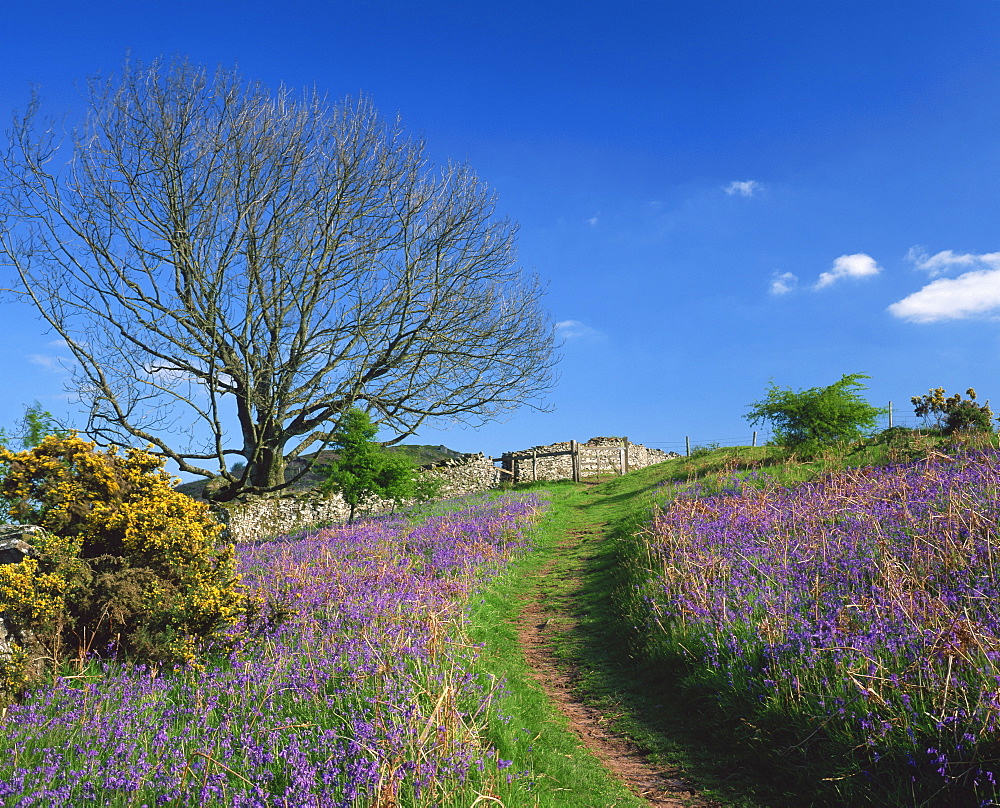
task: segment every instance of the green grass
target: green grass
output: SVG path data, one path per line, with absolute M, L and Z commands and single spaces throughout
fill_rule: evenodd
M 811 459 L 796 458 L 775 447 L 733 447 L 712 449 L 618 477 L 605 476 L 589 485 L 564 482 L 517 486 L 547 490 L 552 505 L 535 536 L 536 550 L 515 561 L 510 569 L 472 600 L 469 640 L 482 646 L 476 672 L 485 688 L 503 680 L 507 692 L 487 721 L 482 740 L 511 762 L 511 778 L 456 797 L 479 805 L 534 806 L 633 806 L 646 805 L 609 774 L 581 744 L 533 679 L 518 645 L 517 624 L 521 608 L 530 599 L 538 599 L 554 620 L 570 620 L 576 627 L 569 633 L 553 632 L 554 651 L 576 674 L 575 685 L 582 697 L 612 719 L 614 728 L 635 740 L 657 762 L 680 769 L 704 797 L 731 808 L 836 804 L 824 800 L 818 779 L 826 773 L 803 749 L 783 748 L 781 726 L 755 726 L 723 707 L 707 681 L 700 686 L 686 672 L 649 659 L 658 658 L 638 620 L 645 581 L 634 536 L 641 531 L 663 483 L 700 485 L 706 493 L 721 489 L 727 477 L 750 474 L 766 475 L 781 484 L 796 484 L 842 466 L 901 461 L 939 446 L 941 437 L 906 437 L 898 443 L 832 450 Z
M 442 445 L 437 446 L 408 444 L 393 445 L 387 448 L 390 452 L 406 455 L 416 466 L 440 462 L 445 460 L 459 458 L 461 454 Z
M 554 619 L 571 618 L 576 628 L 568 633 L 554 632 L 554 651 L 576 674 L 576 687 L 583 698 L 613 718 L 613 726 L 650 752 L 653 761 L 681 769 L 702 796 L 734 808 L 830 805 L 831 784 L 819 781 L 829 773 L 827 762 L 810 759 L 810 749 L 784 743 L 782 726 L 757 726 L 724 707 L 709 684 L 692 680 L 687 671 L 671 668 L 648 644 L 649 635 L 637 623 L 645 578 L 636 540 L 664 483 L 697 484 L 708 493 L 722 488 L 727 477 L 752 473 L 771 477 L 780 484 L 795 484 L 844 466 L 903 461 L 941 446 L 939 436 L 906 437 L 902 442 L 835 449 L 805 460 L 773 447 L 735 447 L 713 449 L 589 485 L 564 482 L 523 486 L 547 489 L 553 504 L 539 531 L 538 549 L 520 562 L 473 612 L 475 638 L 486 644 L 482 664 L 494 675 L 506 677 L 513 694 L 503 708 L 512 717 L 506 728 L 490 739 L 518 770 L 531 770 L 537 781 L 530 798 L 510 794 L 507 805 L 632 805 L 635 798 L 617 795 L 602 779 L 600 767 L 582 753 L 531 680 L 517 646 L 515 623 L 520 606 L 534 592 Z M 573 543 L 560 547 L 560 537 L 574 535 Z
M 517 624 L 521 608 L 535 587 L 547 585 L 540 578 L 541 569 L 559 556 L 556 546 L 571 513 L 564 500 L 578 486 L 572 483 L 550 483 L 545 487 L 553 497 L 553 505 L 535 534 L 536 549 L 518 561 L 473 604 L 470 639 L 483 645 L 478 666 L 484 679 L 504 678 L 508 693 L 500 702 L 501 715 L 491 721 L 489 742 L 498 749 L 500 758 L 513 761 L 511 772 L 529 772 L 529 778 L 515 778 L 499 796 L 507 806 L 590 806 L 594 808 L 640 806 L 648 804 L 633 795 L 606 771 L 569 730 L 566 721 L 550 703 L 532 676 L 518 645 Z

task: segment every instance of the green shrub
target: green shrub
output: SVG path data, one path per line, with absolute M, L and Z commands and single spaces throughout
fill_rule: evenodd
M 0 491 L 16 521 L 42 526 L 47 535 L 32 543 L 37 554 L 20 563 L 0 566 L 0 612 L 14 626 L 31 629 L 19 637 L 30 673 L 37 673 L 43 658 L 54 664 L 111 648 L 129 657 L 169 663 L 194 660 L 200 644 L 232 626 L 246 606 L 235 568 L 234 548 L 217 541 L 221 528 L 206 506 L 174 490 L 175 479 L 162 470 L 163 460 L 133 448 L 120 455 L 113 449 L 103 452 L 78 437 L 49 437 L 33 449 L 17 453 L 0 448 L 0 460 L 7 468 Z
M 711 442 L 705 445 L 696 445 L 690 449 L 689 457 L 692 459 L 699 459 L 707 456 L 716 450 L 720 448 L 720 444 L 716 442 Z
M 817 452 L 824 447 L 833 444 L 859 440 L 875 429 L 878 417 L 884 414 L 887 410 L 874 407 L 860 396 L 860 392 L 866 389 L 860 380 L 870 378 L 863 374 L 848 374 L 829 386 L 796 391 L 771 384 L 766 398 L 753 404 L 745 417 L 752 425 L 764 421 L 771 423 L 775 443 L 806 454 Z
M 946 415 L 944 428 L 945 434 L 953 434 L 957 432 L 979 432 L 992 431 L 993 414 L 988 405 L 979 405 L 974 401 L 959 401 Z

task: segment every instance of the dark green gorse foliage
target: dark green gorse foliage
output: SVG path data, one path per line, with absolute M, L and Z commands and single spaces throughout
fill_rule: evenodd
M 766 421 L 771 425 L 774 443 L 803 452 L 810 452 L 832 444 L 863 439 L 876 428 L 877 420 L 887 410 L 871 406 L 860 394 L 866 389 L 861 380 L 871 378 L 864 374 L 846 374 L 838 381 L 828 386 L 795 391 L 771 383 L 766 398 L 752 404 L 750 410 L 744 417 L 753 425 Z

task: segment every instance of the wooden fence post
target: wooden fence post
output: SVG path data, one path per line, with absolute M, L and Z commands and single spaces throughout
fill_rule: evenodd
M 572 480 L 575 482 L 580 482 L 580 474 L 579 451 L 577 441 L 571 440 L 570 445 L 571 458 Z
M 532 449 L 532 480 L 537 482 L 537 449 Z
M 623 467 L 624 473 L 628 473 L 630 469 L 629 446 L 629 442 L 628 438 L 624 438 L 624 456 Z
M 690 440 L 689 436 L 686 436 L 685 439 L 686 451 L 685 456 L 689 457 L 690 455 Z
M 757 445 L 757 431 L 753 431 L 752 443 L 752 447 L 756 447 Z

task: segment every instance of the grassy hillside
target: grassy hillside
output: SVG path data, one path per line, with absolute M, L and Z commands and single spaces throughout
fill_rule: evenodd
M 414 464 L 418 466 L 427 465 L 440 462 L 444 460 L 462 457 L 462 453 L 450 449 L 443 445 L 434 446 L 428 445 L 413 445 L 404 444 L 390 447 L 389 450 L 403 454 L 409 457 Z
M 564 575 L 546 576 L 552 599 L 566 598 L 566 608 L 584 617 L 578 630 L 557 640 L 568 665 L 574 666 L 581 691 L 659 758 L 690 773 L 703 794 L 730 805 L 995 805 L 996 734 L 1000 711 L 993 696 L 1000 671 L 1000 627 L 996 546 L 1000 545 L 1000 456 L 992 449 L 898 434 L 891 441 L 799 462 L 772 448 L 717 448 L 593 486 L 553 486 L 553 513 L 576 511 L 578 518 L 606 524 L 606 541 L 582 541 L 577 554 L 563 559 L 564 569 L 578 568 L 583 583 L 575 592 L 557 592 Z

